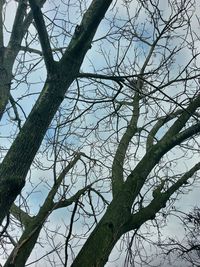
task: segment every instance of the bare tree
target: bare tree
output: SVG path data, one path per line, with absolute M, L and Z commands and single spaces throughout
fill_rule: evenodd
M 24 266 L 37 244 L 51 249 L 33 262 L 46 258 L 52 266 L 104 266 L 117 242 L 126 238 L 129 253 L 128 264 L 134 264 L 137 256 L 148 265 L 148 256 L 144 260 L 139 253 L 135 253 L 134 240 L 145 238 L 141 226 L 148 225 L 160 227 L 159 222 L 165 221 L 177 198 L 191 190 L 193 185 L 197 183 L 200 164 L 198 160 L 200 123 L 199 118 L 200 97 L 199 92 L 199 54 L 198 49 L 199 35 L 196 31 L 199 22 L 195 12 L 199 5 L 192 1 L 161 1 L 157 0 L 141 1 L 113 1 L 109 0 L 77 1 L 28 1 L 20 0 L 16 2 L 1 1 L 1 28 L 0 32 L 1 52 L 1 83 L 0 112 L 3 124 L 2 139 L 7 141 L 2 146 L 0 173 L 0 216 L 2 225 L 1 242 L 6 266 Z M 52 231 L 53 214 L 65 209 L 61 216 L 65 221 Z M 7 16 L 11 4 L 16 10 L 11 32 L 9 29 Z M 31 199 L 38 190 L 44 195 L 43 199 L 38 199 L 36 211 L 32 209 Z M 56 244 L 57 236 L 63 241 Z M 39 184 L 39 172 L 43 177 Z

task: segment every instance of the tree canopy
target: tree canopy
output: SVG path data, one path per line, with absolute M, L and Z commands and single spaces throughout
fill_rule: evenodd
M 138 266 L 161 262 L 156 253 L 162 253 L 162 228 L 180 214 L 177 203 L 181 203 L 182 196 L 191 193 L 198 185 L 200 164 L 199 160 L 200 106 L 200 63 L 199 50 L 200 40 L 199 3 L 194 0 L 175 1 L 141 0 L 130 1 L 126 0 L 61 1 L 29 0 L 8 1 L 0 0 L 0 96 L 1 142 L 0 185 L 1 256 L 4 266 L 44 266 L 48 261 L 48 266 L 98 267 L 108 265 L 113 260 L 121 266 L 123 260 L 125 266 Z M 182 260 L 193 262 L 189 256 Z M 169 256 L 173 250 L 169 245 L 170 253 L 164 253 Z M 154 246 L 155 255 L 149 251 Z M 181 244 L 175 241 L 172 246 Z

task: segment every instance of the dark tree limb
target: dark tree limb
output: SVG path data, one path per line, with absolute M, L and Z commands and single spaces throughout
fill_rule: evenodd
M 14 22 L 11 33 L 10 39 L 8 44 L 8 48 L 14 50 L 18 50 L 22 40 L 23 36 L 23 30 L 22 30 L 24 18 L 25 18 L 27 7 L 27 0 L 19 0 Z
M 200 170 L 200 163 L 198 163 L 195 165 L 180 178 L 173 185 L 169 187 L 169 189 L 164 192 L 159 192 L 156 197 L 152 200 L 150 204 L 143 208 L 138 212 L 134 214 L 130 217 L 130 221 L 127 224 L 127 232 L 134 229 L 138 229 L 144 222 L 154 219 L 156 215 L 161 209 L 165 207 L 167 202 L 174 193 L 188 182 L 188 181 L 196 172 Z
M 42 48 L 44 59 L 48 74 L 49 73 L 51 73 L 54 69 L 54 61 L 52 53 L 51 44 L 50 46 L 49 38 L 46 27 L 41 9 L 37 1 L 33 0 L 29 0 L 33 16 L 37 30 L 39 36 L 40 44 Z
M 51 69 L 51 74 L 48 78 L 40 95 L 25 123 L 12 145 L 9 151 L 5 157 L 0 167 L 0 224 L 6 215 L 15 199 L 21 191 L 25 183 L 25 178 L 33 160 L 39 148 L 50 123 L 54 116 L 64 97 L 67 90 L 75 78 L 78 76 L 79 70 L 85 55 L 91 43 L 99 24 L 103 18 L 112 1 L 94 0 L 91 4 L 84 16 L 81 24 L 85 27 L 80 37 L 76 38 L 76 33 L 72 39 L 69 46 L 60 62 Z
M 63 180 L 67 174 L 75 165 L 80 158 L 80 154 L 78 154 L 63 170 L 57 178 L 55 183 L 52 188 L 49 192 L 46 198 L 37 215 L 33 216 L 34 217 L 29 216 L 26 212 L 22 210 L 14 204 L 12 206 L 10 210 L 12 215 L 18 220 L 22 223 L 25 229 L 20 239 L 7 260 L 5 266 L 9 266 L 12 264 L 17 267 L 24 266 L 34 247 L 39 236 L 41 230 L 44 224 L 48 217 L 54 210 L 58 208 L 59 203 L 62 202 L 62 198 L 58 203 L 54 203 L 54 198 Z M 66 207 L 77 201 L 77 196 L 75 193 L 76 198 L 71 197 L 68 202 L 66 198 L 64 207 Z M 81 194 L 78 195 L 80 198 Z
M 3 10 L 3 5 L 5 4 L 5 0 L 0 0 L 0 48 L 4 47 L 4 43 L 3 28 L 4 23 L 3 20 L 3 12 L 2 14 Z

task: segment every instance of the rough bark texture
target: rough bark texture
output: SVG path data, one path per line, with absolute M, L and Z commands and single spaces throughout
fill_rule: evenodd
M 11 148 L 4 159 L 1 165 L 0 170 L 0 202 L 1 212 L 0 214 L 1 222 L 4 217 L 18 194 L 19 194 L 25 183 L 25 177 L 29 169 L 33 159 L 41 143 L 48 126 L 56 111 L 62 101 L 64 96 L 65 90 L 71 83 L 76 72 L 76 70 L 70 67 L 68 84 L 62 84 L 58 81 L 53 81 L 50 79 L 45 85 L 42 93 L 34 107 L 25 124 L 15 140 Z
M 112 249 L 121 235 L 128 231 L 139 228 L 144 222 L 150 219 L 154 219 L 157 212 L 166 205 L 167 201 L 174 192 L 178 188 L 184 183 L 184 178 L 170 188 L 167 192 L 162 194 L 160 191 L 158 195 L 145 209 L 141 209 L 137 214 L 131 214 L 131 208 L 147 177 L 153 168 L 159 161 L 163 155 L 171 149 L 185 140 L 190 136 L 191 132 L 196 133 L 200 132 L 200 124 L 197 124 L 191 127 L 191 131 L 186 130 L 179 133 L 189 118 L 199 105 L 200 103 L 199 99 L 200 95 L 197 96 L 197 97 L 174 123 L 168 131 L 160 141 L 150 149 L 128 177 L 124 184 L 114 197 L 105 214 L 88 239 L 78 255 L 72 265 L 74 267 L 82 266 L 95 267 L 101 267 L 105 265 Z M 200 165 L 199 163 L 194 169 L 188 172 L 190 177 L 193 174 L 195 170 L 199 169 Z
M 105 265 L 112 250 L 114 246 L 121 236 L 126 230 L 125 226 L 128 221 L 130 217 L 130 208 L 124 205 L 125 201 L 124 201 L 126 197 L 123 192 L 116 197 L 109 206 L 105 214 L 101 220 L 95 228 L 95 229 L 87 240 L 83 247 L 71 266 L 74 267 L 82 266 L 95 267 L 101 267 Z
M 68 47 L 66 52 L 61 61 L 51 68 L 51 73 L 48 74 L 47 79 L 41 94 L 31 112 L 26 122 L 3 161 L 0 168 L 0 224 L 8 212 L 13 202 L 20 192 L 25 183 L 25 178 L 28 171 L 37 151 L 39 148 L 45 133 L 51 121 L 63 99 L 66 91 L 78 74 L 81 65 L 86 53 L 90 47 L 92 40 L 100 22 L 112 1 L 111 0 L 103 1 L 94 0 L 88 9 L 84 16 L 81 24 L 82 30 L 78 35 L 75 33 Z M 36 21 L 37 27 L 40 27 L 39 22 Z

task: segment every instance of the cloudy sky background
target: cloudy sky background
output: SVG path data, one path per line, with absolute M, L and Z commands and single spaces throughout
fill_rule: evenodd
M 199 186 L 196 182 L 194 189 L 192 186 L 192 191 L 187 194 L 180 197 L 176 204 L 177 207 L 185 212 L 190 211 L 192 207 L 199 204 Z M 91 61 L 95 64 L 95 68 L 100 69 L 105 64 L 105 60 L 103 56 L 100 57 L 98 52 L 95 51 L 95 44 L 94 47 L 89 51 L 81 69 L 84 71 L 92 71 Z M 44 184 L 40 184 L 33 195 L 30 196 L 29 203 L 32 213 L 37 212 L 44 199 L 48 192 L 47 188 Z M 163 230 L 163 235 L 180 235 L 183 231 L 175 217 L 171 216 L 168 219 L 168 224 Z M 50 217 L 52 229 L 56 229 L 58 225 L 65 223 L 67 225 L 69 217 L 65 215 L 67 213 L 65 209 L 63 209 L 54 212 Z M 45 69 L 41 69 L 33 75 L 31 79 L 35 81 L 35 85 L 32 85 L 30 92 L 40 92 L 42 83 L 45 79 Z M 34 169 L 31 174 L 32 178 L 31 180 L 36 184 L 42 179 L 49 179 L 52 175 L 52 170 L 44 172 L 40 170 Z M 106 267 L 110 267 L 114 266 L 118 267 L 122 266 L 124 259 L 124 251 L 119 260 L 115 262 L 119 255 L 117 247 L 110 256 L 110 262 L 106 264 Z M 15 1 L 10 1 L 8 7 L 9 12 L 6 12 L 6 21 L 7 29 L 11 30 L 11 26 L 13 21 L 15 11 L 16 3 Z M 8 115 L 5 115 L 3 120 L 1 123 L 1 136 L 5 136 L 14 131 L 15 130 L 10 129 L 10 125 L 8 119 Z M 25 98 L 21 103 L 27 114 L 31 109 L 37 96 L 37 94 L 32 98 Z M 29 262 L 33 261 L 43 255 L 45 251 L 52 250 L 49 248 L 41 249 L 39 245 L 37 248 L 32 254 Z M 102 22 L 97 33 L 96 40 L 105 34 L 106 22 Z M 12 91 L 13 96 L 16 98 L 24 92 L 25 93 L 27 89 L 25 84 L 15 91 Z M 115 4 L 119 6 L 118 12 L 118 16 L 125 17 L 125 12 L 121 7 L 120 0 Z M 10 141 L 6 138 L 1 138 L 2 145 L 10 146 Z M 181 63 L 187 62 L 187 54 L 184 56 L 177 59 Z M 199 31 L 199 27 L 196 20 L 193 21 L 193 30 Z M 31 190 L 31 186 L 28 182 L 23 194 L 25 194 Z M 34 266 L 50 266 L 43 260 Z M 53 6 L 47 2 L 43 10 L 49 10 Z M 195 161 L 196 163 L 196 158 L 192 158 L 188 164 L 192 166 Z M 74 227 L 74 231 L 81 231 L 79 224 Z M 71 18 L 74 18 L 75 25 L 79 19 L 70 14 Z M 179 168 L 182 168 L 186 162 L 180 162 Z M 166 7 L 162 7 L 167 11 L 167 1 L 163 2 Z M 105 50 L 107 52 L 112 48 L 108 45 Z M 59 237 L 54 240 L 59 245 Z M 60 230 L 60 232 L 65 231 L 64 225 Z M 199 16 L 199 10 L 197 7 L 196 11 Z M 141 16 L 141 21 L 146 19 Z M 119 249 L 120 244 L 116 245 Z M 113 58 L 117 55 L 111 55 Z M 131 8 L 135 8 L 133 4 Z M 130 11 L 130 13 L 134 11 Z M 147 248 L 147 250 L 151 248 Z

